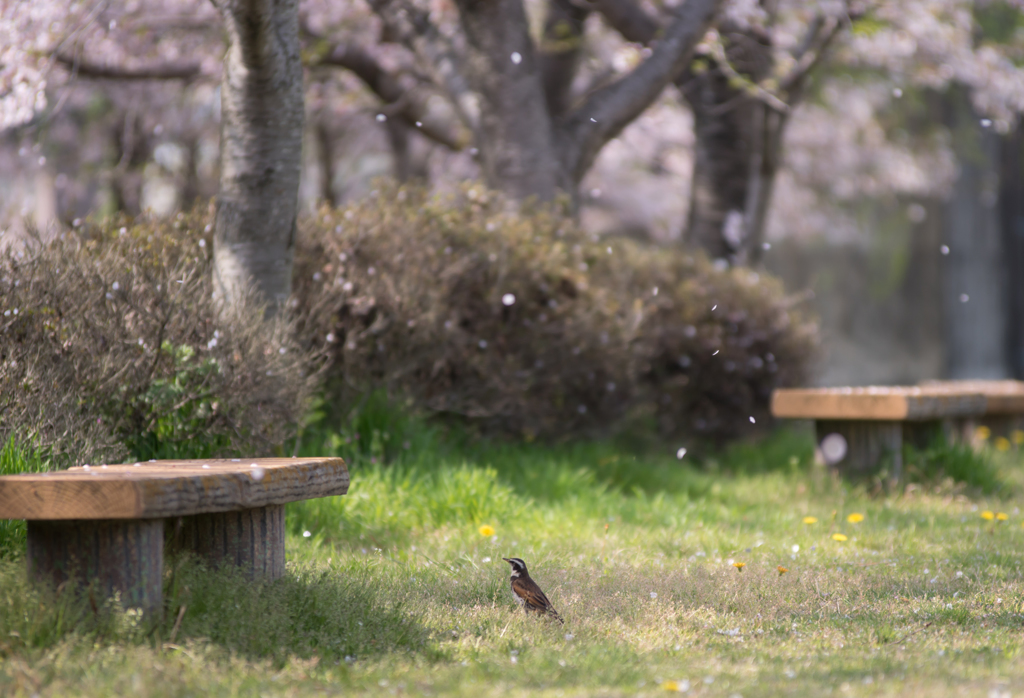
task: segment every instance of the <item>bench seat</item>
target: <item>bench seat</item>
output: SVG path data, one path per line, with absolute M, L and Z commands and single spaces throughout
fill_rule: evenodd
M 162 584 L 164 547 L 190 551 L 215 566 L 230 564 L 240 567 L 250 579 L 274 580 L 284 574 L 284 505 L 289 502 L 347 493 L 350 477 L 342 458 L 259 458 L 253 459 L 170 460 L 114 465 L 80 466 L 61 471 L 0 477 L 0 518 L 28 520 L 28 564 L 30 575 L 59 585 L 73 578 L 98 583 L 105 595 L 119 594 L 123 603 L 156 615 L 162 612 Z
M 840 457 L 828 464 L 845 475 L 855 477 L 883 473 L 898 479 L 902 474 L 902 447 L 905 442 L 923 448 L 938 438 L 950 439 L 961 438 L 965 426 L 996 412 L 1024 411 L 1024 400 L 1019 401 L 1014 390 L 1007 386 L 989 386 L 987 381 L 973 381 L 965 383 L 939 382 L 916 386 L 884 386 L 796 389 L 778 389 L 772 394 L 771 413 L 778 418 L 814 420 L 818 445 L 832 434 L 842 436 L 846 447 Z

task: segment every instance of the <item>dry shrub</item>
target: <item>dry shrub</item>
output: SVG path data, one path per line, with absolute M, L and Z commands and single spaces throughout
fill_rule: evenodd
M 31 439 L 69 460 L 110 461 L 125 457 L 204 457 L 226 453 L 268 454 L 300 417 L 313 384 L 305 373 L 306 357 L 294 346 L 286 319 L 263 323 L 263 310 L 250 301 L 228 313 L 218 314 L 212 296 L 209 211 L 201 210 L 166 221 L 116 219 L 99 226 L 85 226 L 46 242 L 38 240 L 23 249 L 7 249 L 0 257 L 0 439 L 9 434 Z
M 331 399 L 348 404 L 353 396 L 383 385 L 432 413 L 459 415 L 490 431 L 554 438 L 607 432 L 628 417 L 650 416 L 666 434 L 691 433 L 715 438 L 731 437 L 751 428 L 749 417 L 764 416 L 771 390 L 779 384 L 799 382 L 815 343 L 814 329 L 788 308 L 779 285 L 745 270 L 718 271 L 701 256 L 674 249 L 649 249 L 624 240 L 601 241 L 586 236 L 555 208 L 538 208 L 514 213 L 506 200 L 476 184 L 447 197 L 430 197 L 422 189 L 382 187 L 365 200 L 341 210 L 325 209 L 303 225 L 296 258 L 295 292 L 306 340 L 330 356 Z
M 770 420 L 769 399 L 775 387 L 798 385 L 804 381 L 817 343 L 817 327 L 797 311 L 778 280 L 747 268 L 717 269 L 704 256 L 675 249 L 658 249 L 623 241 L 619 261 L 599 268 L 600 277 L 593 282 L 616 288 L 619 298 L 634 299 L 630 316 L 623 319 L 628 325 L 632 377 L 642 398 L 639 409 L 655 416 L 661 433 L 703 435 L 718 440 L 734 437 Z

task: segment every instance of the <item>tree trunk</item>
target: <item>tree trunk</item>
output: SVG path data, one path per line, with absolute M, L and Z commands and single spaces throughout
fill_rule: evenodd
M 712 258 L 728 260 L 733 265 L 759 262 L 768 206 L 778 168 L 782 134 L 787 120 L 786 115 L 731 84 L 730 77 L 708 56 L 699 65 L 689 69 L 676 81 L 694 114 L 696 143 L 689 218 L 684 240 L 706 250 Z M 771 69 L 771 48 L 767 39 L 752 32 L 721 26 L 720 33 L 727 46 L 727 57 L 736 70 L 754 82 L 761 80 Z
M 217 206 L 214 245 L 214 269 L 216 294 L 226 305 L 234 304 L 253 287 L 259 299 L 269 304 L 269 314 L 290 295 L 292 262 L 298 201 L 304 111 L 302 73 L 299 49 L 297 0 L 216 0 L 228 40 L 221 94 L 221 180 Z
M 1024 380 L 1024 125 L 1018 124 L 1015 131 L 1003 139 L 1001 176 L 1000 211 L 1003 233 L 1002 239 L 1008 279 L 1008 352 L 1010 373 L 1017 379 Z
M 967 89 L 952 87 L 944 99 L 945 121 L 953 136 L 953 147 L 958 159 L 959 173 L 946 208 L 945 223 L 945 240 L 950 252 L 944 257 L 943 303 L 945 310 L 946 351 L 949 377 L 955 379 L 1000 379 L 1008 376 L 1006 319 L 1007 315 L 1005 267 L 998 203 L 1000 139 L 996 133 L 979 125 L 980 117 L 974 112 Z
M 199 140 L 198 135 L 189 132 L 183 145 L 186 152 L 186 161 L 181 178 L 179 205 L 183 210 L 188 210 L 195 206 L 200 198 L 201 187 L 198 170 L 199 152 Z
M 478 93 L 480 113 L 476 136 L 484 178 L 489 186 L 499 189 L 519 200 L 534 196 L 541 200 L 551 200 L 558 191 L 571 191 L 570 181 L 556 154 L 552 118 L 548 111 L 539 63 L 530 35 L 522 0 L 456 0 L 467 42 L 466 74 L 473 90 Z
M 547 108 L 552 119 L 556 121 L 569 112 L 572 105 L 572 84 L 577 72 L 583 52 L 583 32 L 586 19 L 590 12 L 589 8 L 580 6 L 570 0 L 550 0 L 540 50 L 540 63 Z
M 723 0 L 687 0 L 660 36 L 649 57 L 627 76 L 590 92 L 573 107 L 569 90 L 579 62 L 579 42 L 583 22 L 589 10 L 569 0 L 554 0 L 545 30 L 541 57 L 531 39 L 522 0 L 455 0 L 466 45 L 464 55 L 453 50 L 426 13 L 398 0 L 369 0 L 389 30 L 420 56 L 426 71 L 434 73 L 473 130 L 484 178 L 489 185 L 520 201 L 533 196 L 543 201 L 554 199 L 560 191 L 576 198 L 576 188 L 603 146 L 643 112 L 684 69 L 695 48 L 712 23 Z

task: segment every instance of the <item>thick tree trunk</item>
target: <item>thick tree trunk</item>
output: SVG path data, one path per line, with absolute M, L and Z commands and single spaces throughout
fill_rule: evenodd
M 557 156 L 551 115 L 548 111 L 539 63 L 530 35 L 522 0 L 456 0 L 468 44 L 465 71 L 472 89 L 479 95 L 479 119 L 476 136 L 484 179 L 491 186 L 519 200 L 534 196 L 541 200 L 550 200 L 560 191 L 571 191 L 570 180 Z
M 649 57 L 627 76 L 588 94 L 573 107 L 569 91 L 579 59 L 579 39 L 588 8 L 568 0 L 554 0 L 545 30 L 541 57 L 531 39 L 522 0 L 455 0 L 466 41 L 464 56 L 432 24 L 427 13 L 399 0 L 369 0 L 387 27 L 420 57 L 439 85 L 443 85 L 468 125 L 472 126 L 485 181 L 515 199 L 551 200 L 561 191 L 575 198 L 577 187 L 603 146 L 643 112 L 684 69 L 694 49 L 712 23 L 723 0 L 687 0 L 660 36 Z
M 694 114 L 696 143 L 689 218 L 684 240 L 706 250 L 712 258 L 728 260 L 731 264 L 747 264 L 759 261 L 768 206 L 779 164 L 779 151 L 787 116 L 732 84 L 729 76 L 708 57 L 698 69 L 689 69 L 677 82 Z M 771 48 L 766 39 L 751 32 L 721 26 L 720 32 L 727 46 L 727 56 L 736 70 L 756 83 L 767 75 L 771 67 Z
M 1024 125 L 1018 124 L 1016 130 L 1003 140 L 1001 176 L 1000 211 L 1003 234 L 1002 240 L 1009 284 L 1008 292 L 1008 354 L 1011 374 L 1018 379 L 1024 380 Z
M 952 88 L 945 97 L 946 122 L 953 136 L 953 148 L 958 158 L 959 172 L 952 194 L 946 205 L 945 240 L 950 252 L 944 258 L 944 296 L 947 373 L 954 379 L 998 379 L 1008 377 L 1006 287 L 1003 246 L 998 203 L 1000 138 L 990 129 L 982 128 L 965 89 Z
M 225 304 L 232 304 L 254 287 L 260 299 L 270 304 L 270 313 L 290 295 L 304 116 L 302 74 L 299 49 L 297 0 L 216 0 L 228 39 L 221 95 L 221 181 L 218 199 L 214 243 L 215 291 Z

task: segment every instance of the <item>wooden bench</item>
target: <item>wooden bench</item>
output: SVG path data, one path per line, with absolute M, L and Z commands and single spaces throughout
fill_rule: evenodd
M 157 617 L 162 613 L 163 560 L 165 545 L 191 551 L 213 566 L 231 564 L 240 567 L 250 579 L 275 580 L 284 574 L 284 503 L 347 493 L 349 482 L 348 470 L 341 458 L 260 458 L 256 459 L 154 461 L 130 464 L 82 466 L 54 472 L 0 477 L 0 518 L 28 520 L 28 565 L 30 576 L 59 585 L 73 579 L 95 582 L 107 597 L 118 591 L 123 605 L 138 608 Z
M 1011 437 L 1013 431 L 1024 429 L 1024 381 L 1012 380 L 956 380 L 952 381 L 922 381 L 921 386 L 930 389 L 982 393 L 986 398 L 986 409 L 983 415 L 959 420 L 956 425 L 957 431 L 956 436 L 966 442 L 972 442 L 977 428 L 983 426 L 988 428 L 993 436 Z
M 978 418 L 986 413 L 986 398 L 982 393 L 920 387 L 876 387 L 797 389 L 778 389 L 773 392 L 771 406 L 773 417 L 814 420 L 817 441 L 831 467 L 851 477 L 873 474 L 886 467 L 891 477 L 899 478 L 902 474 L 902 447 L 904 442 L 924 446 L 940 435 L 946 435 L 953 419 Z M 846 449 L 835 458 L 829 458 L 824 440 L 834 434 L 843 437 Z
M 885 387 L 780 389 L 773 392 L 771 407 L 773 417 L 815 420 L 816 439 L 824 452 L 825 438 L 838 433 L 847 448 L 840 458 L 831 461 L 826 455 L 829 465 L 847 475 L 856 476 L 875 473 L 887 465 L 890 476 L 899 477 L 902 473 L 902 445 L 906 443 L 925 448 L 937 438 L 970 441 L 974 428 L 979 424 L 994 425 L 1001 431 L 1007 431 L 1019 424 L 1024 412 L 1024 381 L 933 381 L 910 387 Z

